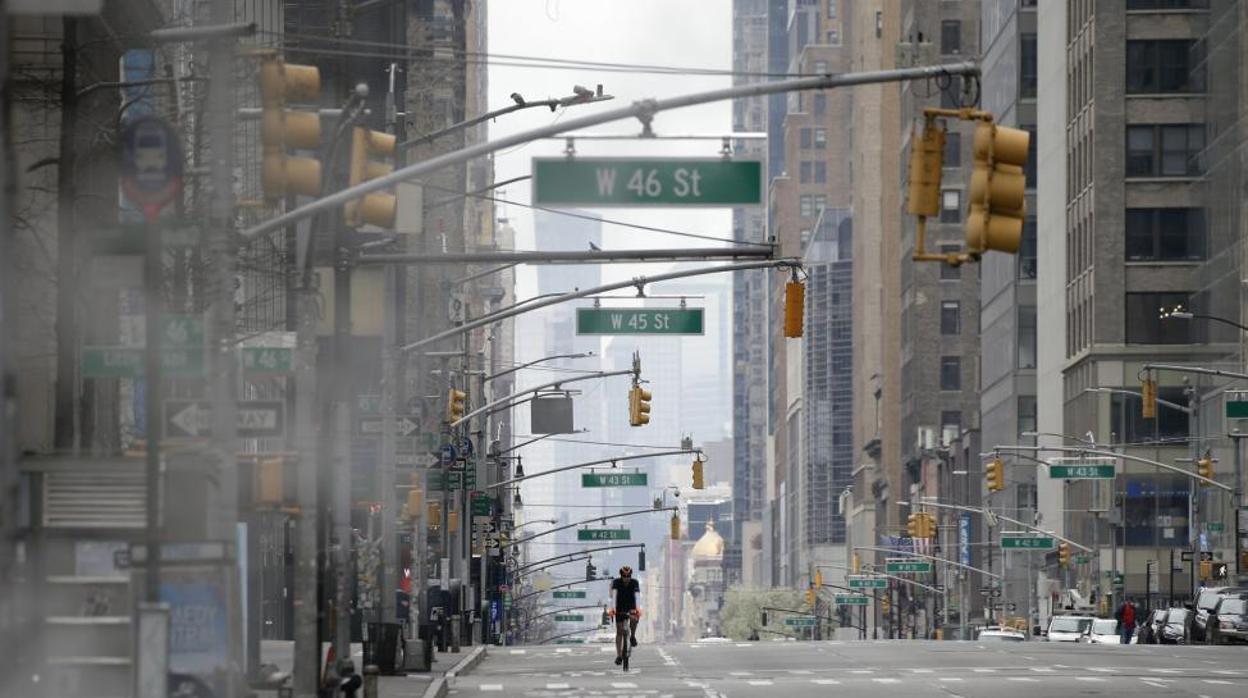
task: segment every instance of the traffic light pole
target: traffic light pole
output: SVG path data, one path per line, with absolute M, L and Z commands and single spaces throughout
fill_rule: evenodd
M 562 559 L 566 557 L 570 558 L 573 556 L 591 554 L 589 553 L 611 550 L 635 548 L 645 548 L 645 543 L 605 546 L 577 551 L 576 552 L 559 555 L 526 564 L 518 567 L 511 571 L 511 575 L 517 575 L 527 570 L 531 572 L 536 570 L 531 569 L 541 564 Z
M 576 522 L 551 528 L 518 540 L 507 542 L 507 547 L 516 546 L 546 535 L 599 521 L 603 522 L 613 519 L 649 513 L 664 511 L 677 511 L 679 507 L 673 506 L 642 509 L 603 516 L 597 516 Z
M 613 465 L 618 462 L 638 459 L 642 459 L 675 455 L 687 455 L 701 452 L 694 450 L 677 449 L 650 453 L 620 456 L 564 466 L 529 475 L 520 476 L 487 485 L 485 489 L 496 489 L 512 485 L 527 480 L 551 475 L 571 470 L 609 464 Z M 663 509 L 652 509 L 648 511 L 665 510 Z

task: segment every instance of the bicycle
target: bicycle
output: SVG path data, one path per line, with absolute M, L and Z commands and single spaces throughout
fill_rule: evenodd
M 640 620 L 640 609 L 634 609 L 629 611 L 628 615 L 623 618 L 617 618 L 613 609 L 610 613 L 616 624 L 616 628 L 617 646 L 622 646 L 621 661 L 622 670 L 626 672 L 629 670 L 629 659 L 631 655 L 632 639 L 632 621 Z

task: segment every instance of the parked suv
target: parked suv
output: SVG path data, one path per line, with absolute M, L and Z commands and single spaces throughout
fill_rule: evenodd
M 1248 588 L 1236 587 L 1207 587 L 1201 589 L 1196 601 L 1194 617 L 1191 632 L 1193 642 L 1208 642 L 1206 630 L 1209 615 L 1217 605 L 1223 595 L 1243 593 L 1248 593 Z
M 1093 621 L 1092 616 L 1061 615 L 1052 617 L 1046 637 L 1049 642 L 1090 642 L 1090 634 Z
M 1221 596 L 1218 603 L 1208 617 L 1206 637 L 1209 644 L 1219 644 L 1248 641 L 1248 593 Z
M 1188 644 L 1192 635 L 1193 615 L 1189 609 L 1176 607 L 1168 609 L 1163 622 L 1156 633 L 1156 642 L 1160 644 Z

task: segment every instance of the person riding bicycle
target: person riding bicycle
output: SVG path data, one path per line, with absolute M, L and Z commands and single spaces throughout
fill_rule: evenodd
M 613 580 L 610 587 L 610 593 L 612 604 L 609 614 L 614 617 L 616 624 L 616 645 L 617 653 L 615 664 L 622 665 L 624 652 L 624 623 L 629 624 L 630 643 L 632 647 L 637 647 L 636 630 L 640 616 L 640 609 L 637 599 L 640 589 L 639 582 L 632 577 L 632 568 L 626 564 L 619 569 L 619 577 Z

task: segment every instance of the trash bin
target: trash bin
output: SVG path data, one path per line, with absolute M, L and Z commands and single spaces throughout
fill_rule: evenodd
M 364 644 L 363 650 L 364 664 L 377 666 L 382 674 L 394 674 L 398 669 L 399 644 L 402 626 L 398 623 L 367 623 L 367 639 Z

